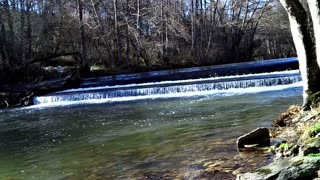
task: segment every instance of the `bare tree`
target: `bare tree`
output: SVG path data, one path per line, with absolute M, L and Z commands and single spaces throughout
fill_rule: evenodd
M 7 40 L 8 52 L 7 51 L 9 58 L 8 56 L 9 62 L 12 66 L 13 65 L 15 60 L 14 47 L 15 49 L 15 40 L 14 25 L 12 14 L 10 9 L 9 0 L 4 0 L 3 2 L 4 8 L 7 18 L 9 30 L 9 39 Z
M 72 58 L 79 63 L 82 58 L 82 65 L 104 65 L 106 69 L 131 71 L 136 71 L 152 69 L 175 68 L 198 65 L 208 65 L 271 58 L 284 57 L 294 55 L 295 50 L 288 30 L 279 29 L 275 23 L 268 27 L 270 15 L 279 13 L 273 8 L 280 5 L 276 3 L 270 4 L 268 0 L 158 0 L 94 0 L 86 1 L 82 0 L 72 1 L 40 0 L 1 0 L 0 5 L 0 59 L 2 66 L 17 67 L 27 65 L 33 62 L 40 61 L 45 65 L 51 64 L 53 58 L 62 60 Z M 282 16 L 277 17 L 272 16 L 280 21 L 284 21 Z
M 320 89 L 320 85 L 319 81 L 320 77 L 320 71 L 319 67 L 320 61 L 320 54 L 319 33 L 320 23 L 319 12 L 320 10 L 319 1 L 313 0 L 307 0 L 307 6 L 304 6 L 302 1 L 296 0 L 281 0 L 281 2 L 287 11 L 291 25 L 291 30 L 296 48 L 299 60 L 300 66 L 300 71 L 303 79 L 304 85 L 303 84 L 304 90 L 304 108 L 309 109 L 312 104 L 316 100 L 320 97 L 319 93 Z
M 84 8 L 83 7 L 83 2 L 84 4 L 83 0 L 78 0 L 78 9 L 80 25 L 81 42 L 82 52 L 82 65 L 85 66 L 86 66 L 88 62 L 87 61 L 87 48 L 85 32 L 83 17 L 83 12 Z

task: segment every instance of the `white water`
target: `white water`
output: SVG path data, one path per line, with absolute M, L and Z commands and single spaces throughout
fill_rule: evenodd
M 254 77 L 258 75 L 256 74 L 247 74 L 245 75 L 238 75 L 221 77 L 203 78 L 197 79 L 183 80 L 169 81 L 165 81 L 153 83 L 130 84 L 124 85 L 106 86 L 87 88 L 85 88 L 71 89 L 58 92 L 56 93 L 74 92 L 85 91 L 98 90 L 115 88 L 134 87 L 148 86 L 157 85 L 166 85 L 184 83 L 191 83 L 204 81 L 217 80 L 224 80 L 237 78 L 242 77 Z M 286 71 L 267 73 L 263 73 L 259 74 L 259 76 L 272 75 L 295 75 L 299 74 L 299 70 L 294 70 L 290 71 Z
M 248 93 L 253 93 L 267 91 L 273 91 L 302 86 L 301 82 L 301 78 L 297 71 L 290 71 L 286 72 L 265 73 L 261 74 L 221 77 L 210 78 L 206 79 L 198 79 L 179 81 L 169 81 L 156 83 L 133 84 L 117 86 L 107 86 L 94 88 L 76 89 L 68 90 L 51 94 L 46 96 L 38 97 L 34 97 L 34 103 L 38 106 L 54 106 L 76 104 L 91 104 L 111 102 L 130 101 L 134 100 L 179 97 L 202 96 L 208 95 L 221 96 L 229 96 Z
M 32 106 L 26 107 L 27 109 L 30 108 L 52 107 L 59 106 L 75 105 L 86 104 L 96 104 L 116 102 L 123 102 L 140 100 L 151 99 L 164 99 L 184 97 L 201 96 L 233 96 L 247 94 L 253 94 L 262 92 L 279 91 L 292 88 L 302 87 L 302 82 L 298 82 L 296 83 L 276 86 L 262 87 L 239 88 L 234 88 L 223 90 L 215 90 L 196 92 L 173 93 L 171 94 L 158 94 L 146 96 L 140 96 L 118 97 L 114 98 L 96 99 L 90 99 L 78 101 L 54 101 L 46 103 L 39 104 Z

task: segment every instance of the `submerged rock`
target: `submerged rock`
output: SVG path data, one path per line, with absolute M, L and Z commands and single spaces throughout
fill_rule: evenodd
M 242 136 L 237 139 L 237 146 L 239 149 L 242 148 L 255 146 L 256 147 L 263 147 L 270 146 L 270 134 L 268 129 L 266 128 L 258 128 Z

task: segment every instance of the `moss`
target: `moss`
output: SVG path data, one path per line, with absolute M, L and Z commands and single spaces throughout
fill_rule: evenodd
M 306 92 L 308 95 L 308 100 L 309 104 L 311 107 L 315 107 L 319 105 L 320 99 L 320 91 L 316 92 L 310 91 L 306 91 Z
M 309 98 L 308 99 L 312 102 L 316 102 L 320 100 L 320 91 L 317 92 L 307 91 L 307 93 L 309 96 Z
M 320 123 L 316 124 L 311 127 L 310 128 L 308 132 L 308 134 L 310 137 L 314 137 L 315 136 L 319 133 L 320 133 Z
M 278 147 L 283 150 L 285 149 L 288 149 L 290 146 L 291 145 L 287 143 L 283 143 Z
M 316 153 L 318 154 L 308 154 L 307 157 L 320 157 L 320 153 Z
M 261 168 L 263 169 L 258 169 L 254 171 L 261 174 L 265 174 L 265 175 L 273 173 L 272 172 L 272 170 L 267 168 Z
M 266 151 L 270 150 L 270 147 L 262 147 L 257 149 L 260 149 L 258 150 Z

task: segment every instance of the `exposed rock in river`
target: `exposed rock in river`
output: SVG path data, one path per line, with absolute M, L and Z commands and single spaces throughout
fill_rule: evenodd
M 242 136 L 237 139 L 237 146 L 238 148 L 253 147 L 263 147 L 270 146 L 270 134 L 268 129 L 266 128 L 258 128 Z

